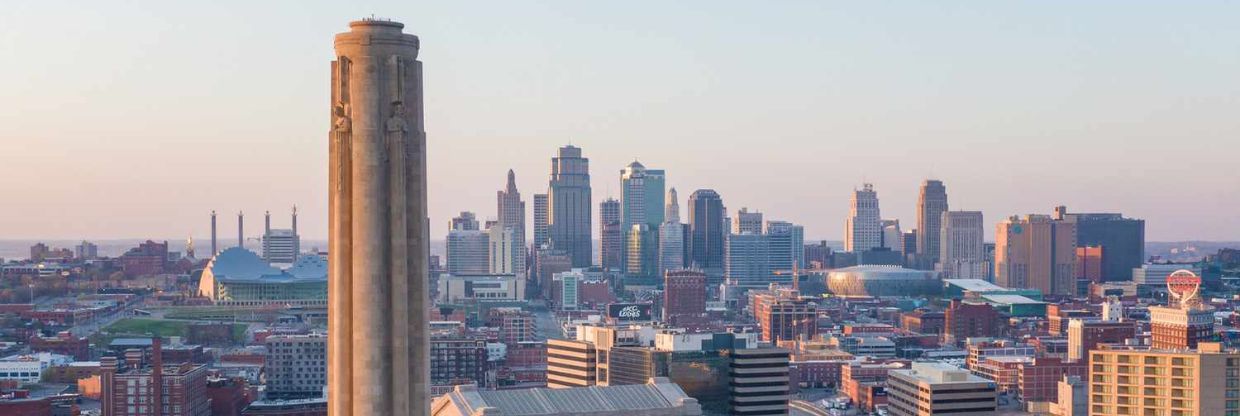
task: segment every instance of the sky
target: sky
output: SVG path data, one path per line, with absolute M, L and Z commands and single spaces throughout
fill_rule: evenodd
M 716 188 L 731 212 L 743 207 L 806 226 L 807 239 L 841 240 L 852 189 L 873 182 L 885 218 L 898 218 L 905 230 L 914 228 L 918 186 L 926 177 L 944 180 L 953 210 L 983 210 L 989 227 L 1011 214 L 1048 213 L 1061 204 L 1076 212 L 1118 212 L 1147 220 L 1147 240 L 1240 240 L 1240 2 L 973 2 L 549 1 L 442 2 L 406 1 L 11 2 L 0 12 L 0 235 L 0 239 L 178 238 L 209 235 L 208 212 L 219 211 L 222 235 L 233 236 L 235 212 L 246 211 L 250 234 L 260 234 L 263 210 L 273 210 L 275 227 L 288 227 L 288 208 L 298 205 L 303 237 L 326 238 L 327 142 L 332 37 L 354 19 L 373 15 L 398 20 L 421 39 L 427 125 L 432 235 L 441 239 L 453 214 L 466 210 L 494 219 L 495 197 L 511 167 L 531 212 L 533 193 L 545 192 L 552 155 L 563 144 L 579 145 L 589 159 L 596 202 L 619 193 L 619 170 L 633 159 L 667 171 L 667 184 L 679 190 L 683 217 L 693 189 Z

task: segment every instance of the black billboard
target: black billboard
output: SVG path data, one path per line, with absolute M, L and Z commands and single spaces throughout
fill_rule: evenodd
M 622 321 L 652 321 L 652 304 L 624 303 L 614 303 L 608 305 L 607 312 L 607 316 L 614 319 Z

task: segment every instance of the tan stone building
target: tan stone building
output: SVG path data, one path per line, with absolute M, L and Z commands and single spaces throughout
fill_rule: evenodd
M 990 415 L 996 413 L 996 383 L 971 374 L 966 370 L 944 363 L 926 363 L 918 362 L 912 364 L 912 368 L 907 370 L 893 370 L 889 372 L 887 381 L 888 409 L 892 416 L 927 416 L 937 414 L 949 414 L 963 416 L 980 415 Z
M 1164 416 L 1240 416 L 1240 352 L 1222 349 L 1221 344 L 1202 342 L 1197 351 L 1183 350 L 1160 350 L 1147 347 L 1107 346 L 1089 353 L 1089 414 L 1097 416 L 1119 415 Z

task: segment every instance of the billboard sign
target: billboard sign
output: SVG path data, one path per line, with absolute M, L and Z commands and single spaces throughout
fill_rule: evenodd
M 621 321 L 648 321 L 652 320 L 652 304 L 626 303 L 614 303 L 608 305 L 607 312 L 608 317 Z

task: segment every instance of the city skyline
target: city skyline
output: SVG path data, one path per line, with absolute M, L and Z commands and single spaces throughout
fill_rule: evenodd
M 442 236 L 447 218 L 463 210 L 491 219 L 490 196 L 507 169 L 516 170 L 519 190 L 527 195 L 546 193 L 546 162 L 562 144 L 579 145 L 593 162 L 593 205 L 622 193 L 613 173 L 635 158 L 667 170 L 667 187 L 717 190 L 732 210 L 743 206 L 806 226 L 806 239 L 839 239 L 850 189 L 869 181 L 881 194 L 884 217 L 914 224 L 918 184 L 931 177 L 949 186 L 949 204 L 984 211 L 988 241 L 998 220 L 1066 205 L 1079 212 L 1118 212 L 1148 221 L 1148 241 L 1229 240 L 1240 234 L 1240 221 L 1227 208 L 1240 204 L 1240 185 L 1226 157 L 1235 153 L 1237 71 L 1236 28 L 1225 23 L 1237 6 L 1211 3 L 1176 11 L 1136 2 L 1123 10 L 1091 5 L 1074 7 L 1072 16 L 1050 14 L 1026 4 L 992 8 L 978 6 L 964 14 L 914 3 L 895 10 L 880 5 L 759 7 L 724 3 L 711 15 L 697 15 L 687 5 L 663 5 L 656 15 L 621 7 L 556 3 L 563 11 L 547 14 L 548 5 L 496 5 L 490 13 L 470 14 L 454 4 L 339 9 L 324 3 L 291 12 L 277 5 L 259 5 L 236 19 L 192 5 L 85 5 L 66 12 L 29 4 L 5 8 L 10 21 L 0 32 L 15 54 L 44 62 L 0 68 L 8 82 L 0 93 L 22 110 L 0 115 L 11 151 L 0 153 L 0 174 L 7 192 L 39 198 L 15 198 L 0 208 L 0 239 L 207 238 L 209 211 L 227 213 L 219 226 L 230 230 L 231 213 L 302 207 L 300 231 L 310 241 L 327 237 L 322 136 L 323 71 L 289 71 L 318 66 L 331 52 L 322 45 L 341 16 L 384 12 L 435 43 L 422 53 L 439 63 L 428 69 L 428 105 L 431 236 Z M 750 13 L 790 22 L 787 27 L 759 34 L 745 19 Z M 51 16 L 92 36 L 44 31 L 33 27 Z M 851 21 L 880 11 L 884 31 Z M 92 62 L 92 74 L 67 73 L 79 60 Z M 158 40 L 128 43 L 150 29 L 166 34 Z M 294 23 L 274 32 L 266 27 L 276 15 Z M 737 43 L 746 52 L 744 62 L 735 62 Z M 1087 22 L 1105 18 L 1111 25 L 1096 28 Z M 916 61 L 919 71 L 897 70 Z M 1046 157 L 1016 157 L 1039 150 Z M 1184 153 L 1184 163 L 1165 156 Z M 1064 169 L 1047 170 L 1047 159 Z

